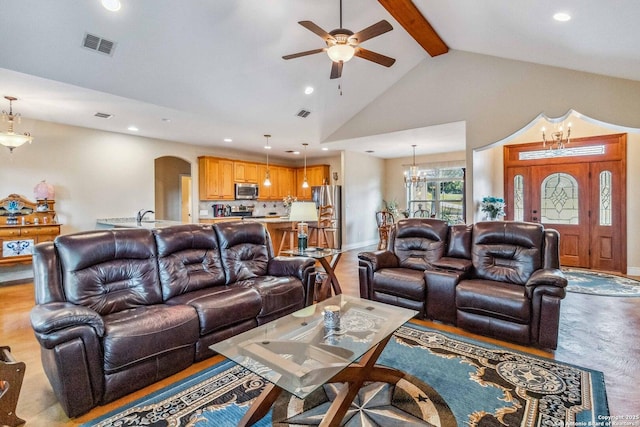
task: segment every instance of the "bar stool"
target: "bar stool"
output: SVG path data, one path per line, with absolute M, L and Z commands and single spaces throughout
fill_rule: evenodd
M 378 229 L 379 235 L 379 239 L 378 250 L 386 249 L 388 240 L 389 232 L 394 223 L 394 217 L 390 212 L 386 211 L 377 211 L 376 214 L 376 218 Z
M 278 228 L 279 231 L 282 232 L 282 236 L 278 251 L 278 255 L 283 249 L 286 241 L 289 240 L 289 249 L 292 250 L 294 249 L 294 243 L 297 236 L 297 228 L 294 226 L 290 228 Z
M 326 246 L 330 248 L 335 248 L 335 234 L 336 232 L 333 206 L 329 205 L 325 206 L 320 206 L 319 211 L 318 220 L 315 226 L 310 226 L 310 241 L 315 232 L 316 246 L 321 246 L 320 237 L 321 232 Z M 329 233 L 331 236 L 331 243 L 329 243 Z

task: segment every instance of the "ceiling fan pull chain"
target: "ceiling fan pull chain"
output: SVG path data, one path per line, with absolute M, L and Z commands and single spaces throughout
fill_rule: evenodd
M 343 94 L 341 87 L 341 84 L 338 84 L 338 90 L 341 97 Z

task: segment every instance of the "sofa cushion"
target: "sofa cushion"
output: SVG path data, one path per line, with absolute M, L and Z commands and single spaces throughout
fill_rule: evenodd
M 268 271 L 268 260 L 274 256 L 266 228 L 260 223 L 254 222 L 227 222 L 214 225 L 218 238 L 220 248 L 222 264 L 225 269 L 227 285 L 243 280 L 266 275 Z
M 98 313 L 104 315 L 140 306 L 157 304 L 162 302 L 161 292 L 158 278 L 154 237 L 149 229 L 123 229 L 102 230 L 59 236 L 55 241 L 61 265 L 63 286 L 68 302 L 89 307 Z
M 179 295 L 167 301 L 167 304 L 174 305 L 185 304 L 193 307 L 197 314 L 200 325 L 199 334 L 204 336 L 214 331 L 251 319 L 255 319 L 261 311 L 262 303 L 260 294 L 254 289 L 237 286 L 227 286 L 223 285 L 195 291 Z
M 216 285 L 224 285 L 226 280 L 224 270 L 221 263 L 217 237 L 214 230 L 210 226 L 194 224 L 177 225 L 153 230 L 157 246 L 159 274 L 163 297 L 165 301 L 177 295 Z
M 172 306 L 161 304 L 135 308 L 122 311 L 104 316 L 105 328 L 105 334 L 103 338 L 104 369 L 107 374 L 121 370 L 149 358 L 154 358 L 163 353 L 168 353 L 174 350 L 194 345 L 195 352 L 195 343 L 198 339 L 198 318 L 193 307 L 186 305 L 180 305 Z
M 373 291 L 376 293 L 383 293 L 398 296 L 417 301 L 424 301 L 426 297 L 424 274 L 423 270 L 418 270 L 406 268 L 387 268 L 376 271 L 373 280 Z
M 447 257 L 458 258 L 471 259 L 472 224 L 456 224 L 449 227 L 449 232 L 446 255 Z
M 246 287 L 257 291 L 260 295 L 262 306 L 259 317 L 269 316 L 271 314 L 286 311 L 292 308 L 303 308 L 305 299 L 304 296 L 304 289 L 301 281 L 293 276 L 284 276 L 280 277 L 272 276 L 261 276 L 253 278 L 239 281 L 233 286 Z
M 475 274 L 478 278 L 497 281 L 514 283 L 524 285 L 535 270 L 541 268 L 542 264 L 544 231 L 542 224 L 502 221 L 476 223 L 473 228 L 472 249 L 472 258 Z
M 432 262 L 440 258 L 444 255 L 448 228 L 447 223 L 443 221 L 435 219 L 411 218 L 399 221 L 395 226 L 392 237 L 390 239 L 390 249 L 398 258 L 400 267 L 420 270 L 424 270 L 430 268 Z
M 456 287 L 456 293 L 455 302 L 457 309 L 462 311 L 505 320 L 522 324 L 529 324 L 531 317 L 530 299 L 526 298 L 524 286 L 508 283 L 496 282 L 488 280 L 476 279 L 470 280 L 463 280 Z

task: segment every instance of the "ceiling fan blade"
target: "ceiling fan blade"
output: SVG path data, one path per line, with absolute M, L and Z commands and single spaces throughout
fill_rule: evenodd
M 332 61 L 332 63 L 330 79 L 334 79 L 342 77 L 341 76 L 343 65 L 345 63 L 341 62 L 343 61 L 335 62 Z
M 387 56 L 365 49 L 361 47 L 357 47 L 355 51 L 355 56 L 377 63 L 386 67 L 390 67 L 394 64 L 396 60 Z
M 309 30 L 323 38 L 326 41 L 334 40 L 334 37 L 332 36 L 327 32 L 311 21 L 299 21 L 298 23 Z
M 392 30 L 393 28 L 390 23 L 385 20 L 382 20 L 362 30 L 350 37 L 350 39 L 357 39 L 357 43 L 361 43 L 367 40 Z
M 282 57 L 282 58 L 286 60 L 314 54 L 323 52 L 327 49 L 325 48 L 321 48 L 317 49 L 306 51 L 301 52 L 293 54 L 286 55 Z

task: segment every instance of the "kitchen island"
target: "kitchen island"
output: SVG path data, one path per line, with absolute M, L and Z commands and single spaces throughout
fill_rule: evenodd
M 246 216 L 243 220 L 263 223 L 267 229 L 270 235 L 274 249 L 275 255 L 279 255 L 281 250 L 289 250 L 295 247 L 294 233 L 296 226 L 295 222 L 290 221 L 288 217 L 273 216 L 263 217 L 256 217 Z
M 295 235 L 296 223 L 289 220 L 288 217 L 272 216 L 265 217 L 239 216 L 230 216 L 228 217 L 217 217 L 201 218 L 198 223 L 205 224 L 213 224 L 218 222 L 235 221 L 251 221 L 263 223 L 270 234 L 275 254 L 278 255 L 281 250 L 289 250 L 295 248 Z M 127 218 L 104 218 L 96 220 L 96 229 L 125 228 L 143 228 L 152 229 L 184 224 L 183 222 L 167 220 L 144 220 L 139 224 L 134 217 Z
M 124 218 L 104 218 L 96 220 L 96 229 L 126 228 L 143 228 L 152 229 L 176 225 L 185 224 L 181 221 L 161 220 L 144 220 L 138 223 L 134 217 L 126 217 Z

